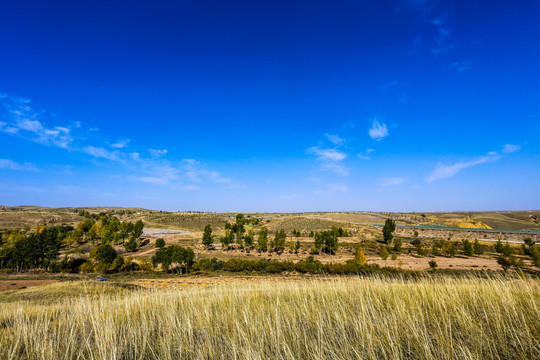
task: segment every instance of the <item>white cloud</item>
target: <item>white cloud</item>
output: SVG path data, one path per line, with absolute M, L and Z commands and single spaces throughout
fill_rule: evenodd
M 346 176 L 350 174 L 350 168 L 344 166 L 339 164 L 333 163 L 326 163 L 322 165 L 323 169 L 332 171 L 338 175 L 342 176 Z
M 183 165 L 184 175 L 192 181 L 199 182 L 202 180 L 208 180 L 217 183 L 232 183 L 231 179 L 223 177 L 216 171 L 207 170 L 206 166 L 200 162 L 194 159 L 185 159 L 183 161 L 184 167 Z
M 323 189 L 314 192 L 315 195 L 331 195 L 337 192 L 345 193 L 348 191 L 348 187 L 342 184 L 325 184 Z
M 368 155 L 375 152 L 375 149 L 366 149 L 364 153 L 361 153 L 357 154 L 357 157 L 360 159 L 365 160 L 369 160 L 372 158 Z
M 118 152 L 112 152 L 107 150 L 103 148 L 91 146 L 86 146 L 88 147 L 83 148 L 83 152 L 84 152 L 93 156 L 97 158 L 102 158 L 114 161 L 120 161 L 121 159 Z
M 148 149 L 148 152 L 154 157 L 159 157 L 164 155 L 167 154 L 168 150 L 165 149 L 161 150 L 152 149 Z
M 44 125 L 39 119 L 41 113 L 33 109 L 30 105 L 30 100 L 2 94 L 1 98 L 3 107 L 6 111 L 5 118 L 9 121 L 0 123 L 0 131 L 11 134 L 20 136 L 45 145 L 50 145 L 68 149 L 73 140 L 68 127 L 57 126 L 51 129 L 44 126 Z
M 501 157 L 497 155 L 487 155 L 478 158 L 474 160 L 466 162 L 460 162 L 450 165 L 446 165 L 440 164 L 425 180 L 430 183 L 442 179 L 451 178 L 461 171 L 465 169 L 486 163 L 491 162 L 498 160 Z
M 344 140 L 339 135 L 335 134 L 325 134 L 329 141 L 333 143 L 334 144 L 339 146 L 339 145 L 343 144 Z
M 312 147 L 307 150 L 308 153 L 312 153 L 316 155 L 317 155 L 317 159 L 323 161 L 335 161 L 333 162 L 341 161 L 345 159 L 347 155 L 346 154 L 335 149 L 322 149 L 318 147 Z
M 502 152 L 506 154 L 510 154 L 519 151 L 521 148 L 521 146 L 519 145 L 505 144 L 503 148 Z
M 387 177 L 379 180 L 379 185 L 382 186 L 396 186 L 400 185 L 406 181 L 406 178 L 400 177 Z
M 371 128 L 368 133 L 371 138 L 376 140 L 379 141 L 385 137 L 389 135 L 388 129 L 387 128 L 385 123 L 381 124 L 376 120 L 374 120 Z
M 449 67 L 455 69 L 458 74 L 460 74 L 472 68 L 472 62 L 470 61 L 457 61 L 459 62 L 455 62 L 449 65 Z
M 20 164 L 12 160 L 8 159 L 0 159 L 0 169 L 14 170 L 33 171 L 37 171 L 37 169 L 34 165 L 26 163 L 24 164 Z
M 113 148 L 121 149 L 127 147 L 127 146 L 130 141 L 129 139 L 125 139 L 125 140 L 118 141 L 117 143 L 114 143 L 110 145 Z

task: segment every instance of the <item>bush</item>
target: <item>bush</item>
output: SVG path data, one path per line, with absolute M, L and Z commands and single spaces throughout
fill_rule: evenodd
M 92 262 L 91 261 L 87 261 L 81 265 L 80 270 L 81 272 L 86 273 L 93 273 L 94 271 L 94 266 Z
M 166 247 L 165 246 L 165 240 L 162 238 L 158 238 L 155 243 L 155 247 L 160 248 Z
M 108 264 L 112 264 L 118 254 L 114 248 L 109 244 L 103 244 L 95 247 L 91 250 L 89 255 L 90 259 L 94 259 L 95 261 Z
M 432 260 L 428 262 L 429 265 L 432 270 L 433 268 L 433 270 L 437 268 L 438 266 L 437 262 L 434 260 Z

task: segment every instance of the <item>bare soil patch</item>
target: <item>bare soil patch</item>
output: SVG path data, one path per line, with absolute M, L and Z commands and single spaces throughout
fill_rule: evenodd
M 46 285 L 58 282 L 58 280 L 0 280 L 0 291 L 18 290 L 37 286 Z

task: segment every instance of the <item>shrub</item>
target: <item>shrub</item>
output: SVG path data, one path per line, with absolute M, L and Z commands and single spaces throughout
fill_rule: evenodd
M 165 245 L 165 240 L 163 238 L 160 238 L 156 239 L 155 245 L 157 248 L 161 248 L 165 247 L 166 243 Z
M 99 262 L 108 263 L 112 263 L 116 257 L 117 253 L 115 249 L 109 244 L 103 244 L 95 247 L 90 251 L 89 256 L 90 258 L 95 260 Z
M 432 260 L 428 262 L 429 265 L 432 270 L 433 268 L 433 270 L 437 268 L 438 266 L 437 262 L 434 260 Z
M 94 272 L 94 266 L 92 262 L 91 261 L 87 261 L 81 265 L 80 270 L 81 272 L 86 273 L 90 273 Z

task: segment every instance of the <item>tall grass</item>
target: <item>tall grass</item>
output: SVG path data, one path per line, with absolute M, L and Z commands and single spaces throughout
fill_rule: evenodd
M 480 279 L 427 278 L 411 282 L 405 280 L 345 278 L 325 281 L 290 281 L 226 284 L 186 290 L 134 292 L 76 299 L 53 305 L 4 304 L 0 310 L 0 359 L 313 359 L 540 359 L 540 285 L 532 279 L 506 280 L 502 278 Z

